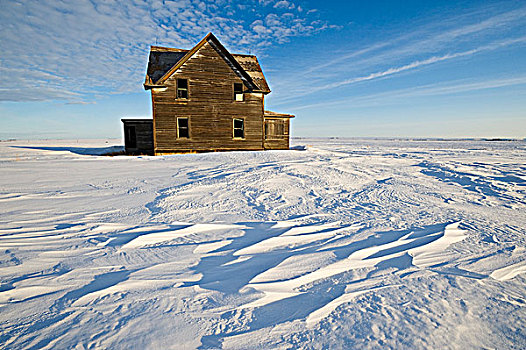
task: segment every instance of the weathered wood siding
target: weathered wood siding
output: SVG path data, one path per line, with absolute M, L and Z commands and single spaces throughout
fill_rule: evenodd
M 127 127 L 133 127 L 135 130 L 135 147 L 129 144 L 126 135 L 124 136 L 125 142 L 125 149 L 126 153 L 131 154 L 153 154 L 154 147 L 153 142 L 153 125 L 152 120 L 147 121 L 143 121 L 123 120 L 124 128 L 124 133 L 126 133 Z
M 243 83 L 240 79 L 211 45 L 207 43 L 164 83 L 168 88 L 163 91 L 152 91 L 152 99 L 155 128 L 155 154 L 186 151 L 235 150 L 263 150 L 263 93 L 244 93 L 244 101 L 234 101 L 234 83 Z M 186 100 L 176 99 L 176 85 L 177 79 L 188 79 L 189 98 Z M 177 138 L 177 117 L 188 117 L 190 138 Z M 245 139 L 233 139 L 233 118 L 244 118 Z
M 264 149 L 271 150 L 269 149 L 284 150 L 289 149 L 289 139 L 290 119 L 286 118 L 265 118 L 265 127 L 267 131 L 264 135 Z

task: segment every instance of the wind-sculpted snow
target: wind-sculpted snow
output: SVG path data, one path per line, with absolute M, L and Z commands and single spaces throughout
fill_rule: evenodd
M 519 142 L 374 140 L 297 140 L 303 151 L 242 152 L 146 157 L 96 157 L 104 143 L 0 142 L 0 348 L 123 348 L 204 349 L 305 348 L 481 348 L 526 349 L 526 243 L 525 236 L 526 144 Z

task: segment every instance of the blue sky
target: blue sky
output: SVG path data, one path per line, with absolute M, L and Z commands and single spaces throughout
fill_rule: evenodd
M 151 117 L 150 94 L 142 89 L 150 44 L 189 49 L 211 30 L 231 52 L 257 54 L 272 91 L 266 100 L 266 109 L 295 114 L 293 136 L 389 137 L 526 137 L 526 2 L 520 1 L 289 1 L 282 0 L 212 1 L 12 1 L 0 0 L 0 138 L 104 138 L 121 136 L 121 117 Z

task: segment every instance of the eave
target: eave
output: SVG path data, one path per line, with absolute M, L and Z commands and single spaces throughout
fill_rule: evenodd
M 156 89 L 166 89 L 167 87 L 168 86 L 162 85 L 147 84 L 143 84 L 145 90 Z
M 266 110 L 264 112 L 264 118 L 267 119 L 274 119 L 291 118 L 295 118 L 295 116 L 291 114 L 279 113 Z

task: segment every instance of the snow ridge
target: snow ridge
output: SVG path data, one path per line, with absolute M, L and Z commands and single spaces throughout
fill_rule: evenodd
M 526 144 L 517 142 L 377 140 L 300 140 L 306 151 L 240 152 L 149 157 L 96 157 L 105 143 L 75 143 L 75 147 L 55 141 L 0 142 L 0 348 L 164 348 L 168 349 L 339 348 L 525 348 L 526 238 L 524 234 L 526 201 Z

